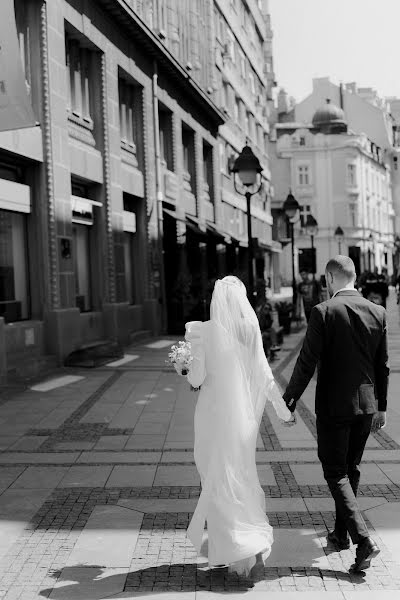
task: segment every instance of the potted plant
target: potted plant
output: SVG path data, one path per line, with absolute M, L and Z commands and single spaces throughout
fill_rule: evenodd
M 278 313 L 278 317 L 279 325 L 283 327 L 284 334 L 289 334 L 291 330 L 291 323 L 293 312 L 294 307 L 292 302 L 288 300 L 284 300 L 276 302 L 275 307 Z

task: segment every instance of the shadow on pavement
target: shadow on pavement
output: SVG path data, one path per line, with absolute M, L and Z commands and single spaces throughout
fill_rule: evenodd
M 96 565 L 77 565 L 66 567 L 50 574 L 57 582 L 59 587 L 40 590 L 40 596 L 57 600 L 72 600 L 79 599 L 94 600 L 102 598 L 111 597 L 117 600 L 139 592 L 143 595 L 147 593 L 152 594 L 170 592 L 186 592 L 203 591 L 241 593 L 253 588 L 256 583 L 258 588 L 263 581 L 267 584 L 288 576 L 288 568 L 274 568 L 264 567 L 264 577 L 257 577 L 256 581 L 230 573 L 226 567 L 210 569 L 195 563 L 187 564 L 186 563 L 161 565 L 124 573 L 122 569 L 110 569 Z M 354 584 L 365 584 L 365 573 L 353 574 L 341 571 L 321 569 L 309 567 L 290 568 L 290 573 L 296 578 L 308 577 L 312 575 L 319 576 L 326 581 L 338 580 L 350 582 Z M 119 573 L 107 575 L 107 571 L 119 571 Z M 279 573 L 280 569 L 286 573 Z

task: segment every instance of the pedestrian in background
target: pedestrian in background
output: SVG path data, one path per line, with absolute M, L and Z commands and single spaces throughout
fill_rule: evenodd
M 303 269 L 300 274 L 302 281 L 298 285 L 298 292 L 299 296 L 302 301 L 305 315 L 308 324 L 312 308 L 320 302 L 320 292 L 318 283 L 316 282 L 314 278 L 310 278 L 309 272 Z

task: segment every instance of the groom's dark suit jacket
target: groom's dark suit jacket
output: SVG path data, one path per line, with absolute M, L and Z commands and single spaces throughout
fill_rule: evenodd
M 345 290 L 339 292 L 336 296 L 314 307 L 312 311 L 303 345 L 289 384 L 284 394 L 284 398 L 287 403 L 292 399 L 296 401 L 289 407 L 293 412 L 296 402 L 303 393 L 314 373 L 317 364 L 318 374 L 316 392 L 316 414 L 322 417 L 347 417 L 386 410 L 389 371 L 387 345 L 386 312 L 383 307 L 376 305 L 365 299 L 355 290 Z

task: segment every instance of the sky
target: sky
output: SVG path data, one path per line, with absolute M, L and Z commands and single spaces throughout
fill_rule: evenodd
M 275 76 L 279 87 L 283 87 L 299 102 L 312 91 L 312 78 L 329 76 L 332 81 L 346 83 L 355 81 L 359 87 L 371 87 L 377 90 L 380 96 L 400 96 L 400 0 L 270 0 L 271 23 L 273 31 L 273 52 Z

